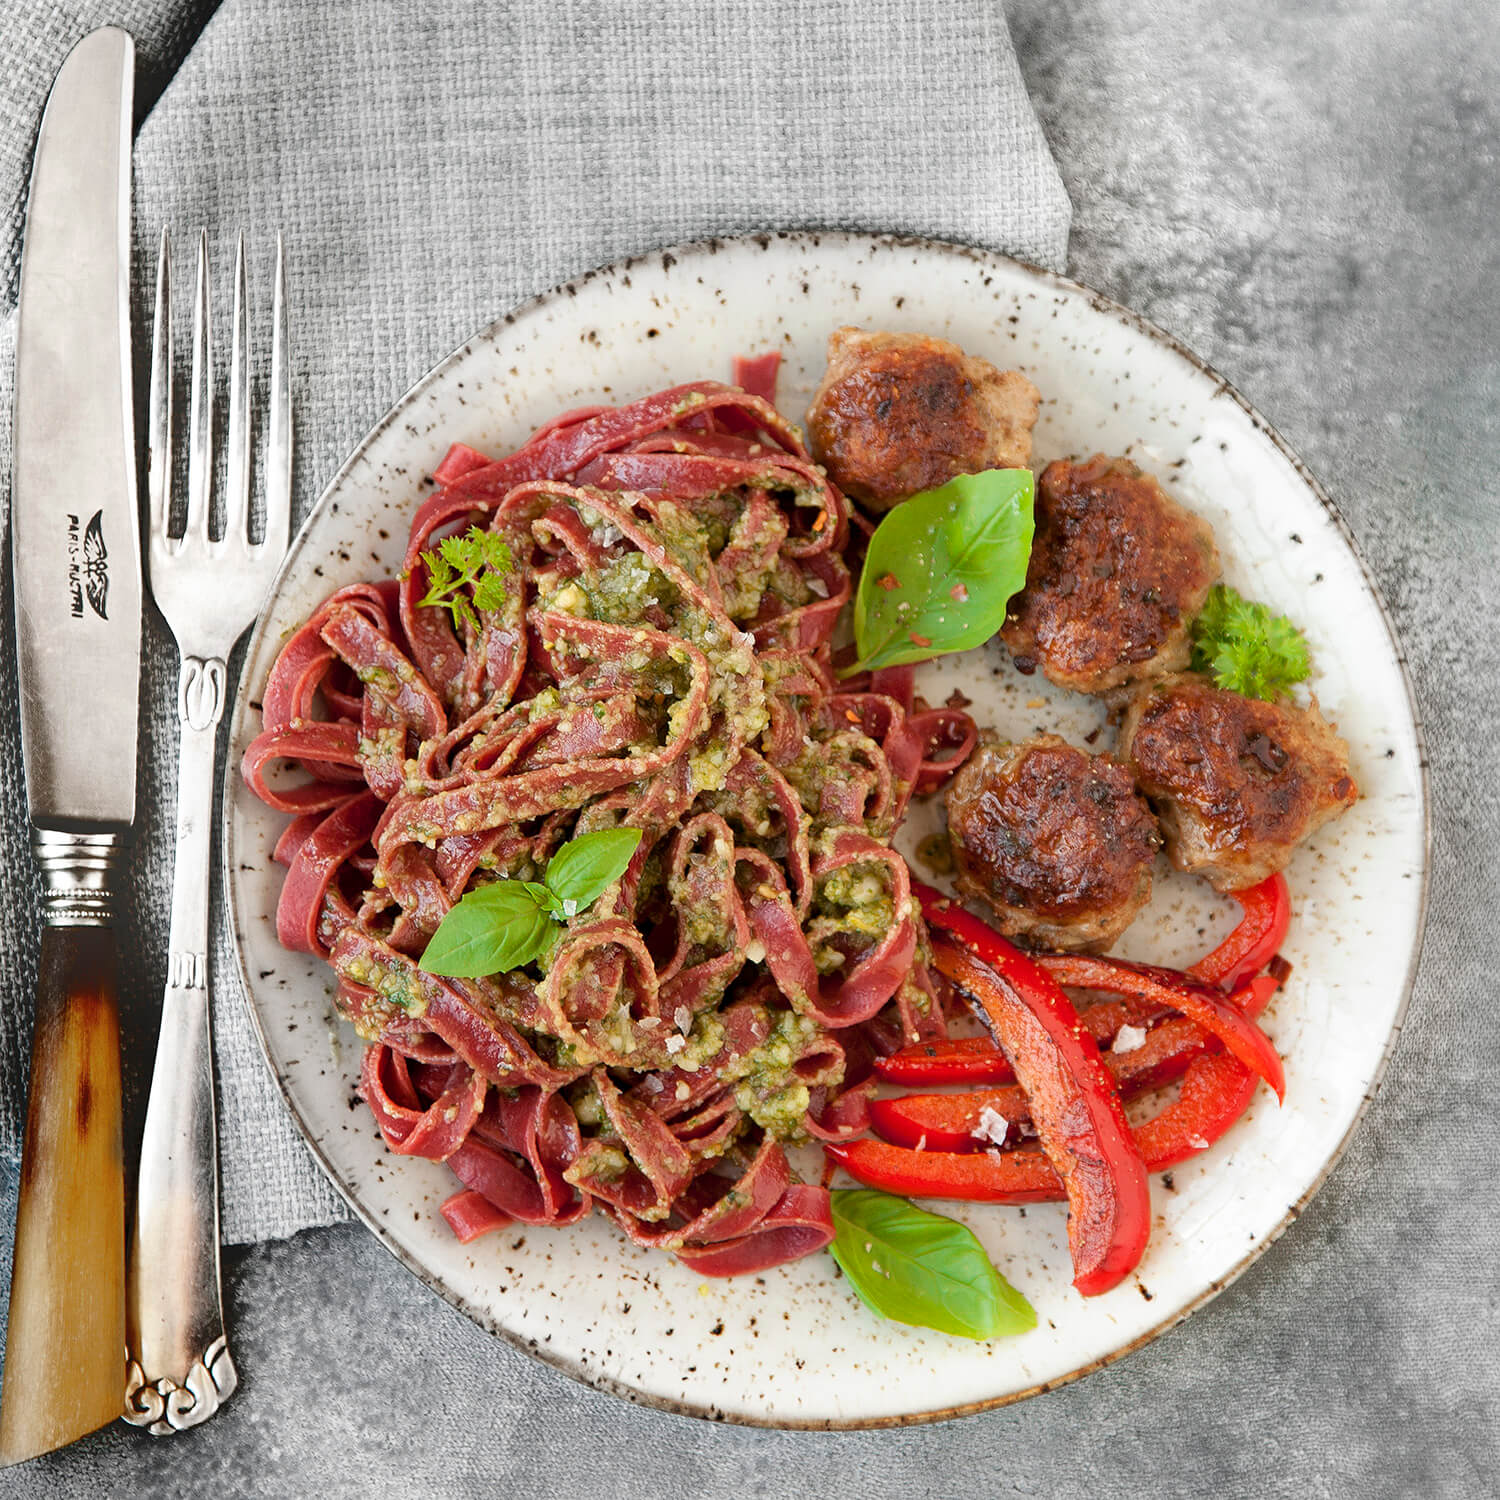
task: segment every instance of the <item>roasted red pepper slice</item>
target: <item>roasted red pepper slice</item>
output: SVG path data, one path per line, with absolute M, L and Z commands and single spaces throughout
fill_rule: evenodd
M 1215 1050 L 1194 1060 L 1186 1070 L 1178 1098 L 1133 1132 L 1149 1171 L 1165 1171 L 1212 1145 L 1245 1113 L 1260 1079 L 1231 1056 Z M 1246 1016 L 1253 1019 L 1263 1011 L 1281 982 L 1277 974 L 1256 975 L 1233 998 Z
M 1240 923 L 1215 950 L 1186 971 L 1190 977 L 1228 989 L 1240 989 L 1247 976 L 1257 973 L 1277 953 L 1288 931 L 1291 914 L 1290 894 L 1284 877 L 1279 873 L 1249 889 L 1232 894 L 1245 913 Z M 1014 1080 L 1014 1071 L 988 1037 L 918 1042 L 875 1062 L 876 1074 L 886 1081 L 913 1085 L 958 1083 L 1007 1084 Z M 1164 1007 L 1148 1005 L 1138 996 L 1122 1005 L 1105 1002 L 1081 1009 L 1080 1018 L 1097 1043 L 1111 1041 L 1121 1024 L 1146 1025 L 1161 1015 Z M 947 899 L 928 886 L 915 886 L 930 915 Z M 982 928 L 978 918 L 968 918 Z
M 1185 1073 L 1178 1098 L 1133 1133 L 1150 1172 L 1165 1171 L 1211 1146 L 1245 1113 L 1259 1082 L 1257 1076 L 1231 1056 L 1222 1052 L 1197 1058 Z
M 880 1141 L 865 1139 L 825 1146 L 829 1156 L 865 1184 L 905 1195 L 1020 1204 L 1065 1199 L 1062 1182 L 1044 1151 L 1035 1145 L 1005 1150 L 961 1154 L 934 1150 L 917 1151 Z M 1218 1052 L 1197 1057 L 1188 1067 L 1178 1099 L 1132 1133 L 1148 1172 L 1166 1171 L 1213 1145 L 1244 1113 L 1260 1080 L 1231 1056 Z M 1259 976 L 1243 992 L 1246 1014 L 1259 1014 L 1277 985 L 1273 976 Z
M 1034 1145 L 999 1151 L 960 1153 L 911 1149 L 868 1138 L 824 1147 L 828 1154 L 862 1183 L 902 1195 L 945 1197 L 961 1200 L 1018 1204 L 1063 1200 L 1066 1196 L 1061 1179 L 1044 1151 Z M 1258 1076 L 1223 1052 L 1198 1057 L 1186 1071 L 1178 1099 L 1133 1132 L 1147 1171 L 1166 1171 L 1213 1145 L 1244 1113 L 1259 1083 Z
M 915 1093 L 870 1101 L 870 1123 L 880 1138 L 902 1146 L 941 1152 L 966 1152 L 1018 1141 L 1024 1127 L 1031 1124 L 1030 1102 L 1021 1086 L 1013 1084 L 953 1094 Z M 1140 1046 L 1123 1053 L 1103 1053 L 1102 1058 L 1122 1099 L 1126 1100 L 1181 1078 L 1193 1062 L 1217 1046 L 1199 1026 L 1180 1016 L 1167 1016 L 1149 1030 Z M 975 1136 L 987 1108 L 1006 1121 L 1009 1128 L 1005 1143 Z
M 1219 1040 L 1230 1053 L 1266 1081 L 1280 1099 L 1284 1097 L 1285 1081 L 1281 1059 L 1267 1036 L 1243 1012 L 1233 998 L 1216 989 L 1172 970 L 1114 958 L 1068 954 L 1042 955 L 1037 962 L 1057 983 L 1129 993 L 1177 1010 Z
M 1013 1085 L 955 1094 L 909 1094 L 905 1096 L 872 1100 L 869 1107 L 871 1126 L 881 1138 L 896 1145 L 939 1152 L 973 1152 L 986 1146 L 997 1147 L 1006 1142 L 980 1139 L 974 1135 L 987 1108 L 1008 1122 L 1006 1141 L 1015 1143 L 1022 1125 L 1031 1123 L 1030 1103 L 1023 1088 Z
M 1015 1084 L 957 1094 L 914 1093 L 870 1102 L 871 1125 L 879 1136 L 893 1144 L 936 1152 L 969 1152 L 1000 1143 L 983 1141 L 973 1135 L 988 1107 L 1010 1124 L 1009 1141 L 1031 1122 L 1030 1105 L 1024 1090 Z M 1196 1024 L 1179 1015 L 1167 1015 L 1149 1029 L 1141 1045 L 1128 1051 L 1101 1054 L 1122 1098 L 1128 1099 L 1181 1078 L 1198 1059 L 1220 1050 L 1220 1044 Z M 1278 985 L 1273 975 L 1261 975 L 1235 994 L 1233 1001 L 1250 1018 L 1260 1015 Z M 1080 1016 L 1087 1026 L 1090 1012 L 1084 1011 Z
M 1196 1058 L 1218 1045 L 1199 1027 L 1182 1016 L 1167 1016 L 1149 1029 L 1141 1045 L 1123 1053 L 1112 1050 L 1103 1056 L 1123 1099 L 1130 1099 L 1150 1090 L 1163 1087 L 1181 1077 Z
M 1016 1077 L 1008 1061 L 988 1036 L 944 1039 L 911 1044 L 874 1063 L 876 1074 L 886 1082 L 914 1085 L 959 1083 L 980 1084 L 1008 1084 Z M 1149 1025 L 1166 1014 L 1163 1005 L 1130 997 L 1123 1000 L 1102 1001 L 1078 1011 L 1080 1022 L 1099 1045 L 1109 1044 L 1123 1024 Z
M 989 1036 L 914 1043 L 889 1056 L 877 1059 L 874 1064 L 877 1075 L 885 1081 L 906 1084 L 931 1084 L 954 1083 L 997 1084 L 1012 1082 L 1016 1074 Z
M 826 1144 L 824 1152 L 859 1181 L 899 1195 L 917 1197 L 943 1197 L 971 1201 L 1021 1204 L 1065 1199 L 1062 1182 L 1043 1149 L 1034 1145 L 1003 1152 L 963 1154 L 913 1150 L 864 1137 L 855 1141 Z
M 1061 987 L 1018 950 L 974 918 L 986 956 L 940 935 L 931 944 L 936 967 L 979 1006 L 1027 1094 L 1042 1147 L 1063 1181 L 1069 1200 L 1069 1243 L 1075 1271 L 1074 1286 L 1084 1295 L 1097 1295 L 1117 1285 L 1138 1264 L 1150 1231 L 1148 1178 L 1111 1078 L 1094 1044 Z M 942 911 L 940 925 L 947 926 L 948 911 Z
M 1287 934 L 1291 917 L 1290 893 L 1283 874 L 1278 873 L 1256 885 L 1231 894 L 1244 910 L 1241 922 L 1212 952 L 1187 971 L 1192 977 L 1230 989 L 1238 988 L 1247 977 L 1260 971 L 1277 953 Z

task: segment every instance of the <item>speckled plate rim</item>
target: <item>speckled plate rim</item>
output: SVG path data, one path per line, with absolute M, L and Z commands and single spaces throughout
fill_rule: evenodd
M 741 245 L 766 247 L 773 241 L 819 249 L 826 245 L 913 250 L 1018 270 L 1044 288 L 1082 297 L 1098 312 L 1115 318 L 1168 350 L 1216 387 L 1210 397 L 1228 396 L 1279 452 L 1330 518 L 1358 567 L 1366 590 L 1376 606 L 1401 675 L 1417 754 L 1422 832 L 1420 886 L 1410 955 L 1390 1031 L 1369 1084 L 1347 1128 L 1304 1193 L 1225 1275 L 1160 1323 L 1120 1347 L 1057 1378 L 991 1398 L 928 1411 L 864 1419 L 771 1418 L 707 1408 L 652 1394 L 584 1367 L 559 1353 L 531 1345 L 449 1286 L 384 1231 L 377 1217 L 342 1180 L 300 1113 L 287 1077 L 278 1067 L 251 991 L 248 960 L 242 941 L 237 882 L 225 878 L 225 896 L 231 943 L 241 980 L 242 998 L 266 1064 L 307 1149 L 355 1215 L 416 1278 L 486 1331 L 583 1384 L 642 1406 L 718 1423 L 785 1430 L 871 1430 L 934 1423 L 994 1410 L 1061 1387 L 1112 1364 L 1172 1330 L 1234 1282 L 1280 1238 L 1301 1214 L 1345 1154 L 1386 1075 L 1410 1003 L 1423 949 L 1430 891 L 1431 815 L 1429 763 L 1423 726 L 1407 660 L 1388 607 L 1353 534 L 1331 497 L 1275 427 L 1218 371 L 1165 329 L 1082 283 L 1026 261 L 962 243 L 918 236 L 831 231 L 779 231 L 705 239 L 647 250 L 565 281 L 516 307 L 470 337 L 421 376 L 365 435 L 325 487 L 293 541 L 266 598 L 277 597 L 321 512 L 361 462 L 368 446 L 404 415 L 409 406 L 480 342 L 601 277 L 624 272 L 661 253 L 689 262 Z M 245 651 L 231 718 L 237 721 L 251 687 L 247 675 L 270 619 L 263 609 Z M 235 870 L 234 821 L 225 813 L 222 850 L 224 872 Z M 224 805 L 228 809 L 239 769 L 231 762 L 225 769 Z

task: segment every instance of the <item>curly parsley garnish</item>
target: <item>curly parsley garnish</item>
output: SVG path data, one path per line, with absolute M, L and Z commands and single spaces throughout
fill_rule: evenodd
M 1272 701 L 1288 692 L 1293 685 L 1306 679 L 1310 672 L 1309 648 L 1304 636 L 1287 617 L 1273 613 L 1267 605 L 1244 599 L 1234 588 L 1221 584 L 1213 586 L 1193 627 L 1193 669 L 1211 673 L 1217 686 L 1250 697 Z
M 429 589 L 418 606 L 448 608 L 456 628 L 466 624 L 477 631 L 480 623 L 476 611 L 494 611 L 503 605 L 506 595 L 504 577 L 513 571 L 513 558 L 509 547 L 502 537 L 473 525 L 466 534 L 442 537 L 435 552 L 429 549 L 419 554 L 429 574 Z

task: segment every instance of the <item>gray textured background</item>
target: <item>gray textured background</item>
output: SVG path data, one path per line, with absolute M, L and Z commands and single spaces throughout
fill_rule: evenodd
M 1069 1389 L 957 1424 L 880 1434 L 785 1435 L 721 1428 L 625 1407 L 531 1364 L 426 1293 L 357 1227 L 339 1226 L 233 1255 L 228 1268 L 229 1314 L 244 1380 L 241 1394 L 205 1429 L 162 1445 L 116 1429 L 0 1479 L 4 1494 L 473 1495 L 490 1492 L 733 1495 L 1114 1495 L 1477 1496 L 1495 1493 L 1500 1458 L 1500 1285 L 1495 1259 L 1500 1019 L 1492 992 L 1497 806 L 1495 581 L 1500 560 L 1500 233 L 1496 221 L 1500 70 L 1493 5 L 1354 0 L 1325 4 L 1008 0 L 1017 52 L 1075 205 L 1072 273 L 1165 325 L 1217 365 L 1275 422 L 1335 495 L 1383 586 L 1409 650 L 1434 762 L 1434 883 L 1427 958 L 1390 1074 L 1349 1154 L 1300 1221 L 1237 1285 L 1167 1338 Z

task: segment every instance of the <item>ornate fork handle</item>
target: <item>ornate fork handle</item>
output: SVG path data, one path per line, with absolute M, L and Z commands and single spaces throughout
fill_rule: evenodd
M 216 481 L 208 235 L 200 230 L 187 439 L 187 502 L 180 535 L 173 535 L 171 251 L 163 230 L 158 266 L 148 419 L 149 572 L 152 595 L 177 640 L 181 660 L 178 699 L 181 744 L 168 977 L 144 1135 L 127 1298 L 129 1357 L 125 1416 L 158 1436 L 206 1422 L 237 1387 L 237 1374 L 227 1346 L 220 1289 L 218 1184 L 208 956 L 215 748 L 226 695 L 226 657 L 259 608 L 288 544 L 292 476 L 292 418 L 285 271 L 278 235 L 273 300 L 269 419 L 265 436 L 263 538 L 255 543 L 251 526 L 252 369 L 245 239 L 236 249 L 222 536 L 210 537 L 211 500 Z
M 226 1343 L 220 1291 L 217 1157 L 207 960 L 215 748 L 225 698 L 226 666 L 222 659 L 187 656 L 181 663 L 178 702 L 181 738 L 169 973 L 143 1141 L 131 1268 L 130 1343 L 126 1419 L 159 1435 L 195 1426 L 209 1418 L 237 1387 L 237 1374 Z

